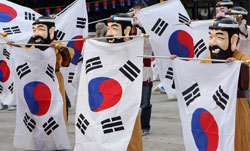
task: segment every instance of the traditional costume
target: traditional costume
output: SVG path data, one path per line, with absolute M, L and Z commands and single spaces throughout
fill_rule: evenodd
M 119 14 L 111 17 L 109 21 L 108 19 L 108 28 L 109 26 L 106 36 L 109 37 L 123 36 L 127 36 L 131 35 L 131 27 L 132 29 L 131 19 L 129 15 L 125 14 Z M 143 150 L 142 139 L 142 134 L 140 117 L 140 113 L 139 111 L 135 122 L 135 123 L 131 139 L 130 140 L 127 150 L 128 151 L 141 151 Z M 130 40 L 130 38 L 114 38 L 110 39 L 107 39 L 107 42 L 111 43 L 115 43 L 124 42 Z M 117 33 L 117 30 L 112 30 L 112 24 L 115 24 L 115 26 L 121 26 L 121 31 L 120 29 Z
M 66 67 L 68 67 L 74 54 L 74 50 L 72 48 L 66 47 L 61 43 L 56 43 L 55 51 L 56 55 L 56 67 L 55 71 L 59 84 L 60 91 L 63 99 L 63 113 L 66 125 L 67 125 L 67 121 L 66 104 L 66 96 L 64 84 L 64 81 L 62 73 L 60 72 L 60 68 L 61 66 Z M 37 24 L 42 24 L 47 25 L 48 29 L 48 34 L 46 38 L 42 44 L 50 44 L 54 39 L 54 30 L 51 29 L 55 27 L 55 25 L 54 21 L 52 18 L 48 17 L 42 17 L 44 16 L 40 17 L 33 23 L 33 26 Z M 42 50 L 43 51 L 49 47 L 45 46 L 39 46 L 29 45 L 22 48 L 28 49 L 37 48 L 38 48 Z M 28 43 L 31 44 L 35 44 L 36 39 L 41 38 L 41 37 L 39 34 L 37 35 L 34 33 L 33 37 L 30 39 Z M 38 36 L 38 38 L 35 37 Z
M 237 60 L 243 60 L 241 61 L 249 60 L 249 56 L 245 53 L 238 50 L 236 50 L 236 46 L 238 38 L 239 28 L 237 22 L 230 18 L 225 18 L 216 22 L 211 26 L 209 27 L 210 39 L 209 43 L 210 55 L 207 56 L 206 59 L 224 59 L 233 58 Z M 247 100 L 245 94 L 244 90 L 249 90 L 249 83 L 250 85 L 249 78 L 249 66 L 243 63 L 241 67 L 239 80 L 238 85 L 237 97 L 236 108 L 236 116 L 235 139 L 235 151 L 246 151 L 250 149 L 250 112 Z M 228 34 L 227 42 L 228 40 L 228 47 L 224 49 L 222 47 L 215 38 L 224 34 L 224 32 Z M 215 63 L 210 61 L 202 61 L 202 63 Z M 218 38 L 223 38 L 227 37 L 227 36 L 223 37 Z

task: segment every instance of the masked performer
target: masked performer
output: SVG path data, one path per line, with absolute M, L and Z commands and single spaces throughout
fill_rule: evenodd
M 131 20 L 130 16 L 126 14 L 120 14 L 112 16 L 108 22 L 108 28 L 106 36 L 109 37 L 115 37 L 107 39 L 107 42 L 112 43 L 118 43 L 125 42 L 130 40 L 130 38 L 114 38 L 116 37 L 123 36 L 127 36 L 131 35 L 131 31 L 132 27 Z M 131 139 L 130 140 L 127 151 L 141 151 L 143 150 L 142 141 L 142 136 L 140 118 L 140 113 L 138 113 L 134 127 Z
M 65 123 L 67 123 L 66 102 L 65 90 L 63 77 L 60 71 L 60 67 L 62 66 L 64 67 L 68 67 L 74 54 L 74 50 L 71 48 L 66 47 L 61 43 L 56 43 L 54 42 L 55 38 L 55 23 L 53 18 L 44 16 L 40 16 L 33 24 L 33 35 L 29 41 L 27 46 L 26 46 L 22 48 L 28 49 L 37 48 L 41 50 L 41 51 L 45 51 L 49 46 L 43 46 L 31 45 L 34 44 L 50 44 L 50 47 L 54 47 L 55 48 L 56 56 L 56 67 L 55 71 L 59 84 L 60 90 L 63 100 L 63 113 L 65 121 Z M 20 47 L 12 42 L 8 42 L 9 45 Z
M 220 0 L 222 1 L 218 1 L 216 4 L 216 18 L 219 19 L 222 17 L 226 17 L 228 11 L 233 5 L 233 1 L 229 0 Z
M 213 25 L 209 27 L 209 45 L 210 55 L 207 56 L 206 59 L 218 59 L 227 60 L 227 62 L 231 62 L 235 60 L 248 60 L 249 56 L 245 53 L 236 49 L 236 47 L 239 37 L 239 28 L 238 24 L 234 19 L 230 18 L 224 18 L 222 19 L 213 23 Z M 235 151 L 249 150 L 250 146 L 250 112 L 247 100 L 244 91 L 249 89 L 249 66 L 243 63 L 241 67 L 237 94 L 236 113 L 235 141 Z M 203 63 L 217 63 L 215 62 L 207 61 L 203 61 Z

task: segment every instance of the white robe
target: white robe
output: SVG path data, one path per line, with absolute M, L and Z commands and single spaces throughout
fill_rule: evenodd
M 250 54 L 250 26 L 246 25 L 247 24 L 243 21 L 241 25 L 239 26 L 240 30 L 239 38 L 240 38 L 239 42 L 237 46 L 237 49 L 242 51 L 248 54 L 249 56 Z

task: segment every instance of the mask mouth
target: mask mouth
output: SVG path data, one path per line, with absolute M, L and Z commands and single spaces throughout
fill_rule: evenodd
M 107 40 L 106 38 L 107 42 L 112 43 L 115 41 L 115 38 L 107 38 Z M 105 37 L 115 37 L 112 35 L 108 35 Z
M 41 36 L 37 35 L 39 36 L 35 36 L 33 39 L 35 43 L 39 44 L 43 44 L 45 41 L 45 39 Z
M 121 39 L 115 38 L 116 37 L 112 35 L 108 35 L 105 37 L 114 37 L 112 38 L 108 38 L 105 40 L 109 43 L 117 43 L 124 42 L 123 39 L 119 38 Z
M 220 49 L 216 49 L 212 50 L 212 53 L 218 54 L 220 51 Z
M 216 45 L 217 46 L 209 46 L 209 49 L 212 53 L 217 54 L 221 52 L 219 51 L 223 51 L 220 47 Z

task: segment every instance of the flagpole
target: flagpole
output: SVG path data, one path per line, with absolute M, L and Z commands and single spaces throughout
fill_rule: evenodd
M 55 43 L 58 42 L 63 42 L 78 41 L 84 41 L 88 39 L 100 40 L 103 39 L 110 39 L 125 38 L 133 38 L 142 37 L 147 38 L 150 36 L 147 34 L 140 34 L 142 35 L 128 36 L 123 36 L 109 37 L 105 37 L 89 38 L 73 39 L 68 40 L 54 41 Z M 12 44 L 19 45 L 27 45 L 42 46 L 50 46 L 50 44 L 36 44 L 20 43 L 14 43 Z M 0 44 L 8 44 L 5 42 L 0 42 Z
M 108 20 L 110 18 L 105 18 L 103 19 L 102 19 L 94 21 L 88 23 L 89 25 L 92 24 L 103 21 Z
M 109 17 L 107 18 L 106 18 L 94 21 L 88 23 L 88 24 L 92 24 L 103 21 L 108 20 L 111 18 Z M 132 11 L 134 12 L 127 12 L 128 15 L 130 15 L 136 11 Z
M 88 39 L 101 40 L 106 39 L 110 39 L 125 38 L 133 38 L 142 37 L 147 38 L 150 36 L 147 34 L 140 34 L 142 35 L 128 36 L 123 36 L 109 37 L 103 37 L 89 38 L 74 39 L 67 40 L 55 41 L 58 42 L 62 42 L 77 41 L 84 41 Z
M 76 0 L 70 4 L 58 13 L 54 16 L 53 15 L 54 20 L 56 17 L 60 15 L 73 5 L 79 0 Z
M 203 61 L 210 61 L 217 62 L 226 63 L 226 60 L 213 59 L 209 59 L 195 58 L 178 57 L 176 58 L 183 60 L 188 60 Z M 167 59 L 171 59 L 170 56 L 153 56 L 143 55 L 141 56 L 136 56 L 139 57 L 148 58 L 152 58 Z M 250 60 L 246 60 L 244 61 L 236 60 L 239 61 L 242 63 L 244 63 L 249 64 L 250 62 Z

